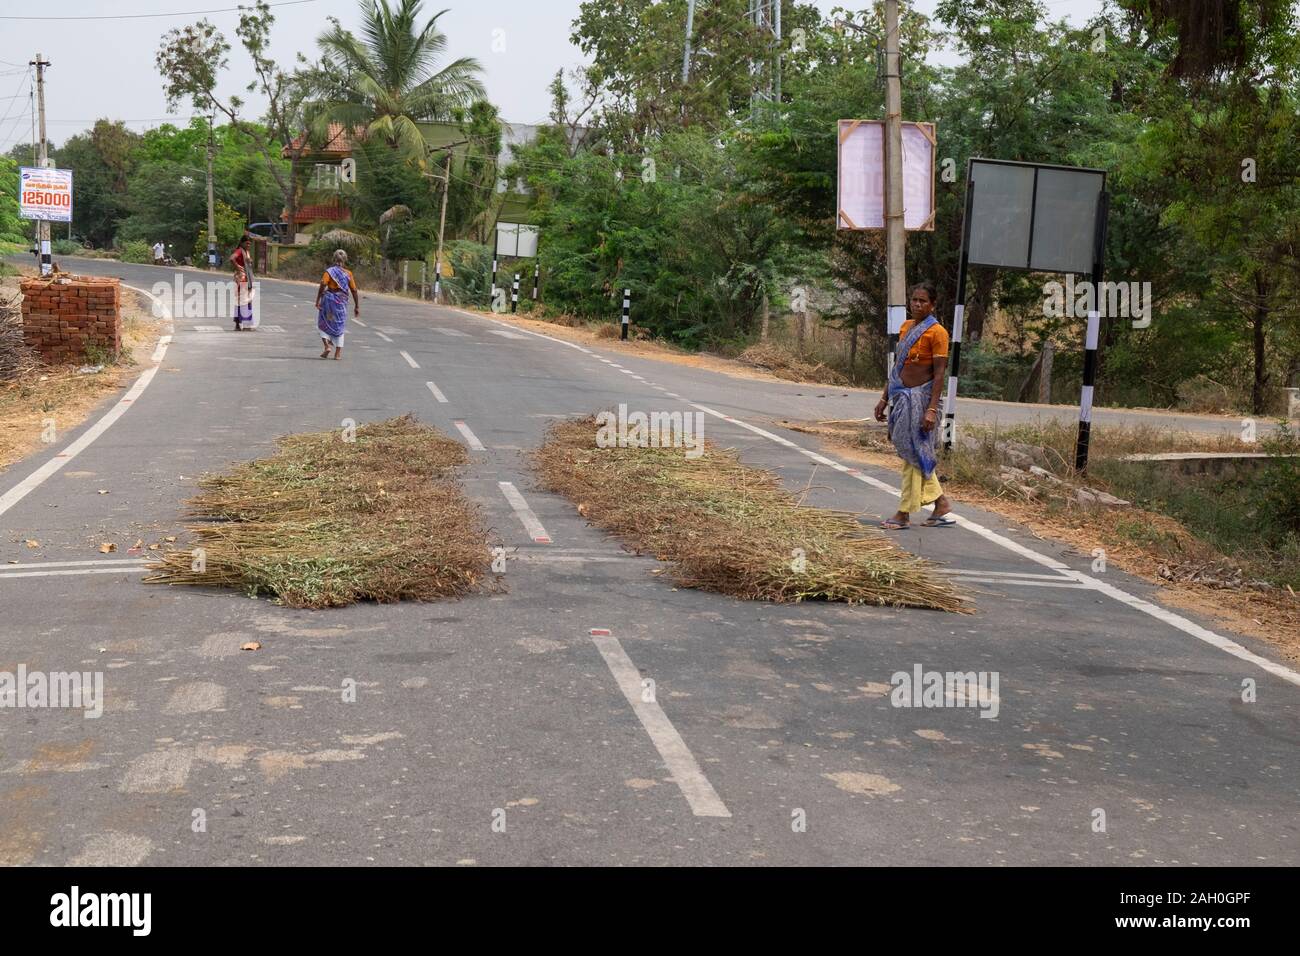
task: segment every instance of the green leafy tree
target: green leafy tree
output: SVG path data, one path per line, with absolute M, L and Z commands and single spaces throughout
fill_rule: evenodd
M 337 20 L 317 41 L 324 58 L 318 79 L 325 87 L 316 124 L 335 122 L 347 129 L 365 128 L 367 136 L 381 140 L 409 160 L 424 161 L 427 145 L 416 123 L 423 121 L 453 121 L 485 94 L 479 75 L 482 69 L 473 58 L 459 58 L 434 71 L 447 49 L 449 38 L 436 26 L 446 10 L 419 22 L 424 0 L 397 0 L 396 8 L 386 0 L 361 0 L 361 37 L 343 28 Z

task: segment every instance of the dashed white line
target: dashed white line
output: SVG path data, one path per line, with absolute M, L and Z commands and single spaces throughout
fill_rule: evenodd
M 379 337 L 384 341 L 391 344 L 394 340 L 384 333 L 376 330 L 375 334 Z
M 643 686 L 641 675 L 618 641 L 607 629 L 592 629 L 591 636 L 617 683 L 687 801 L 696 816 L 730 818 L 731 814 L 710 783 L 682 738 L 654 698 Z
M 411 368 L 415 369 L 419 369 L 420 367 L 417 362 L 413 359 L 409 353 L 402 349 L 399 354 L 404 358 Z
M 551 544 L 552 540 L 548 533 L 517 488 L 511 482 L 498 482 L 499 487 L 507 501 L 518 516 L 526 531 L 535 543 L 544 544 Z
M 425 382 L 428 388 L 439 403 L 448 403 L 448 399 L 446 397 L 433 381 Z
M 486 448 L 463 421 L 455 421 L 453 424 L 465 439 L 471 450 L 478 451 L 486 451 Z
M 354 317 L 352 321 L 357 325 L 364 328 L 368 327 L 366 323 L 359 319 Z

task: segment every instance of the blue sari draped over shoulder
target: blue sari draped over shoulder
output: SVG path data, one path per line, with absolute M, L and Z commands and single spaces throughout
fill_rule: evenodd
M 888 393 L 891 404 L 888 420 L 889 436 L 901 459 L 920 470 L 928 480 L 936 468 L 936 441 L 939 429 L 933 427 L 928 433 L 921 428 L 935 385 L 934 380 L 909 388 L 903 385 L 901 373 L 910 351 L 925 332 L 937 323 L 937 319 L 932 315 L 913 326 L 898 345 L 895 363 L 889 375 Z
M 337 289 L 326 291 L 322 297 L 318 318 L 318 331 L 333 340 L 341 338 L 345 332 L 350 285 L 348 273 L 340 267 L 332 266 L 327 269 L 327 273 L 337 285 Z

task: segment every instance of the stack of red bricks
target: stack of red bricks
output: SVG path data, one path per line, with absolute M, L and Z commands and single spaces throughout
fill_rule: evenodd
M 20 284 L 22 295 L 22 317 L 25 342 L 38 352 L 46 364 L 80 364 L 88 361 L 87 347 L 92 346 L 115 359 L 121 348 L 121 302 L 120 281 L 115 278 L 105 278 L 58 275 L 53 277 L 23 279 Z

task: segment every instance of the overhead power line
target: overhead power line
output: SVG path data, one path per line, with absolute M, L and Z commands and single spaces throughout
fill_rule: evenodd
M 0 16 L 0 20 L 13 21 L 87 21 L 137 19 L 151 19 L 194 16 L 230 12 L 239 12 L 239 7 L 146 14 L 124 14 L 77 16 Z M 319 0 L 281 0 L 281 2 L 269 3 L 270 8 L 319 2 Z

